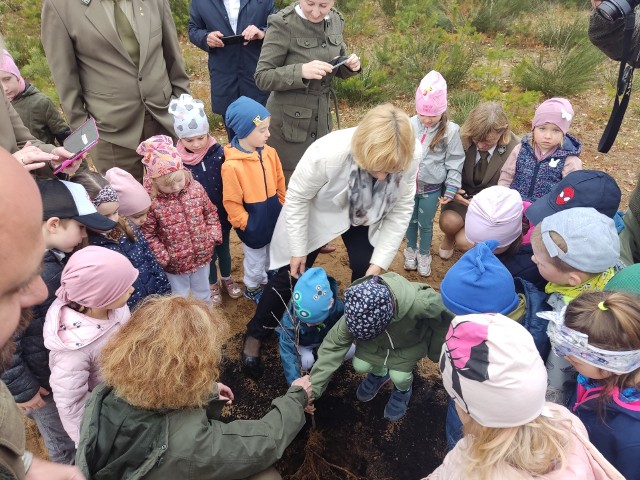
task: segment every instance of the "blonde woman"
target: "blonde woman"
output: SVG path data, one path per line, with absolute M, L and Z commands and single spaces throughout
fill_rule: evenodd
M 230 388 L 218 382 L 222 343 L 227 339 L 225 327 L 206 303 L 195 298 L 173 297 L 148 297 L 134 312 L 130 320 L 106 346 L 102 354 L 102 368 L 105 383 L 96 388 L 86 406 L 76 462 L 88 480 L 109 478 L 168 479 L 249 479 L 274 480 L 282 477 L 270 466 L 277 460 L 305 423 L 304 409 L 311 392 L 308 376 L 295 380 L 285 395 L 274 400 L 272 410 L 260 420 L 225 423 L 218 421 L 215 406 L 234 399 Z
M 472 314 L 454 318 L 442 349 L 440 364 L 444 387 L 455 402 L 455 407 L 463 424 L 464 436 L 427 480 L 444 480 L 543 479 L 620 480 L 624 478 L 589 441 L 584 425 L 563 406 L 545 402 L 547 379 L 545 367 L 531 336 L 522 325 L 500 314 Z
M 270 269 L 278 269 L 265 288 L 254 316 L 248 325 L 242 355 L 246 373 L 255 377 L 260 376 L 262 369 L 259 357 L 261 343 L 277 325 L 275 319 L 280 318 L 291 295 L 292 284 L 305 269 L 312 266 L 320 248 L 341 235 L 348 253 L 353 280 L 369 275 L 379 274 L 388 268 L 399 248 L 413 211 L 416 182 L 416 171 L 421 155 L 420 143 L 415 139 L 409 116 L 391 104 L 385 104 L 374 108 L 367 113 L 357 127 L 333 132 L 313 143 L 304 154 L 290 180 L 283 208 L 277 222 L 270 246 Z

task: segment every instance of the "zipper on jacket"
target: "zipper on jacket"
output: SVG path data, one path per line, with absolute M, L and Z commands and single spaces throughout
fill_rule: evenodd
M 266 175 L 266 171 L 263 162 L 261 151 L 258 151 L 259 159 L 263 173 L 263 177 L 265 189 L 265 192 L 266 200 L 268 200 L 268 191 Z
M 536 165 L 534 171 L 528 194 L 528 196 L 531 200 L 535 188 L 537 176 L 540 168 L 543 163 L 548 163 L 550 157 L 549 157 L 539 162 L 536 161 Z M 535 158 L 535 154 L 534 152 L 534 156 Z
M 392 350 L 393 349 L 395 349 L 392 338 L 391 337 L 387 331 L 388 330 L 385 330 L 385 334 L 386 334 L 390 342 Z M 387 351 L 383 365 L 386 366 L 387 364 L 388 358 L 390 354 L 390 349 L 387 349 Z

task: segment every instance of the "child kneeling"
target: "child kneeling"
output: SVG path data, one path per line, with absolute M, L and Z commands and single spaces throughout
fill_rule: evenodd
M 324 391 L 332 375 L 339 366 L 354 340 L 356 345 L 353 367 L 357 372 L 369 374 L 357 389 L 356 396 L 360 401 L 367 402 L 373 399 L 384 385 L 390 381 L 394 383 L 394 390 L 385 408 L 384 417 L 395 422 L 404 416 L 412 394 L 413 370 L 419 360 L 425 356 L 434 361 L 438 360 L 440 350 L 453 315 L 443 306 L 440 295 L 427 284 L 413 283 L 392 271 L 378 276 L 370 276 L 356 281 L 345 292 L 345 314 L 326 336 L 318 352 L 318 359 L 311 372 L 314 399 L 318 399 Z
M 326 275 L 325 270 L 317 266 L 306 271 L 297 281 L 293 291 L 292 299 L 280 322 L 280 326 L 276 330 L 279 335 L 280 353 L 285 376 L 289 385 L 296 379 L 301 377 L 303 372 L 309 371 L 315 363 L 314 350 L 319 347 L 326 335 L 342 316 L 344 311 L 344 304 L 338 295 L 338 285 L 335 279 Z M 352 358 L 356 347 L 352 344 L 344 360 Z

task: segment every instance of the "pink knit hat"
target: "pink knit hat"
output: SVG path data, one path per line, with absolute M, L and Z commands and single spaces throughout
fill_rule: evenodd
M 536 110 L 532 124 L 532 129 L 544 124 L 549 123 L 553 124 L 562 130 L 565 135 L 568 132 L 574 113 L 571 103 L 567 99 L 555 97 L 543 102 Z
M 520 194 L 515 190 L 502 186 L 493 186 L 483 190 L 474 196 L 469 205 L 465 219 L 465 232 L 466 238 L 470 243 L 477 244 L 487 240 L 498 240 L 498 247 L 507 247 L 522 234 L 523 204 Z
M 415 100 L 417 114 L 425 116 L 438 116 L 445 112 L 447 108 L 447 85 L 445 80 L 439 72 L 432 70 L 422 79 L 417 89 Z
M 119 214 L 125 217 L 131 216 L 146 210 L 151 205 L 151 200 L 146 190 L 131 174 L 120 168 L 116 167 L 110 169 L 105 173 L 105 177 L 117 193 L 119 200 Z
M 547 372 L 530 333 L 519 323 L 500 314 L 472 314 L 454 317 L 442 348 L 440 363 L 444 387 L 458 406 L 481 425 L 493 428 L 506 428 L 524 425 L 539 417 L 545 410 L 545 394 L 547 386 Z
M 26 87 L 25 80 L 21 75 L 19 70 L 13 58 L 7 50 L 2 50 L 2 54 L 0 57 L 0 70 L 11 74 L 17 77 L 19 83 L 20 91 L 21 93 Z M 9 102 L 13 100 L 13 98 L 8 98 Z
M 171 138 L 165 135 L 156 135 L 142 142 L 135 151 L 143 157 L 142 162 L 146 168 L 146 176 L 152 178 L 157 178 L 183 169 L 183 165 L 179 154 L 177 150 L 174 146 Z
M 139 273 L 124 255 L 106 248 L 97 246 L 88 246 L 75 253 L 71 256 L 62 273 L 60 287 L 56 292 L 56 296 L 65 303 L 74 302 L 89 308 L 103 308 L 121 297 L 132 285 L 137 278 Z

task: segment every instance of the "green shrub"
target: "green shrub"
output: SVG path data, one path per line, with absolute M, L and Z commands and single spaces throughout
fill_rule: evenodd
M 374 64 L 368 64 L 366 57 L 362 56 L 361 60 L 363 67 L 361 73 L 344 80 L 336 78 L 333 82 L 334 89 L 339 100 L 346 100 L 352 104 L 369 105 L 377 103 L 385 98 L 385 93 L 382 87 L 385 83 L 386 75 L 384 71 Z
M 190 4 L 189 0 L 169 0 L 169 4 L 172 12 L 174 21 L 179 35 L 183 35 L 187 33 L 187 30 L 190 13 Z
M 548 19 L 539 23 L 536 31 L 536 35 L 542 42 L 545 46 L 566 49 L 570 48 L 585 42 L 588 38 L 588 19 L 586 15 L 577 16 L 573 21 L 568 23 L 560 18 L 556 15 L 550 15 Z
M 596 67 L 604 60 L 603 55 L 586 40 L 569 49 L 555 50 L 548 50 L 540 54 L 536 61 L 526 58 L 512 70 L 512 76 L 515 82 L 526 90 L 537 90 L 548 96 L 570 96 L 581 92 L 587 89 L 597 77 Z
M 450 115 L 451 120 L 459 125 L 463 124 L 471 110 L 480 103 L 481 97 L 477 92 L 469 91 L 462 92 L 455 92 L 449 95 L 448 100 L 448 112 Z
M 540 3 L 529 0 L 480 0 L 471 13 L 471 23 L 479 32 L 488 33 L 492 33 L 508 31 L 512 31 L 513 23 L 519 18 L 522 13 L 528 12 L 540 5 Z

